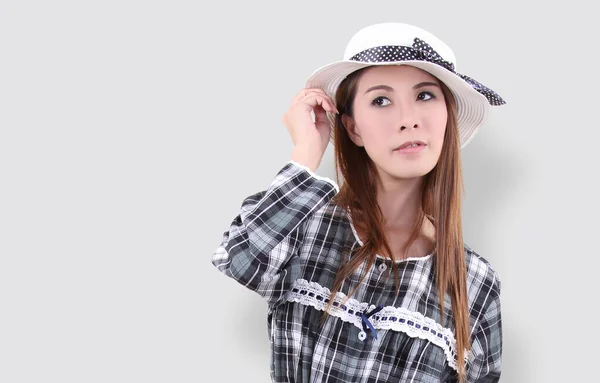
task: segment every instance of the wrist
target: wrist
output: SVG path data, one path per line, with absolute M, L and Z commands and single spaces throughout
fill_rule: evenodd
M 307 167 L 314 172 L 318 167 L 320 163 L 321 159 L 318 153 L 314 153 L 315 151 L 303 147 L 299 147 L 295 146 L 292 155 L 291 160 Z

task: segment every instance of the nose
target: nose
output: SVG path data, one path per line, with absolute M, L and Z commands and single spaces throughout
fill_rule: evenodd
M 397 125 L 400 131 L 406 130 L 409 127 L 415 128 L 419 127 L 419 118 L 415 109 L 414 105 L 409 103 L 405 103 L 399 106 L 399 116 L 398 120 Z
M 400 127 L 400 131 L 407 129 L 408 126 L 412 126 L 411 125 L 407 124 L 405 125 L 401 125 Z M 417 128 L 418 126 L 417 122 L 412 125 L 413 128 Z

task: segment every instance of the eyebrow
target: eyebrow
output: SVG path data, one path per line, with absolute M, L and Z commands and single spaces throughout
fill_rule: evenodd
M 365 94 L 372 91 L 377 90 L 383 90 L 391 92 L 393 92 L 394 89 L 392 87 L 385 85 L 378 85 L 371 87 L 365 91 Z M 432 82 L 421 82 L 413 86 L 413 89 L 418 89 L 427 86 L 434 86 L 438 87 L 440 86 L 436 83 Z

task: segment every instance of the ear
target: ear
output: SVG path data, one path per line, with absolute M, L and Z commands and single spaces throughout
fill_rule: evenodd
M 356 145 L 360 147 L 364 146 L 360 133 L 356 126 L 355 122 L 353 118 L 343 114 L 341 117 L 342 122 L 350 138 Z

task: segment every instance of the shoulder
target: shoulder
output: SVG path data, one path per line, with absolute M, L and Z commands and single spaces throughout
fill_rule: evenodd
M 322 206 L 312 214 L 306 223 L 308 233 L 319 233 L 328 237 L 335 236 L 339 233 L 340 229 L 345 229 L 349 227 L 348 213 L 346 209 L 340 206 L 333 200 L 329 200 Z
M 500 298 L 501 286 L 501 280 L 498 273 L 490 262 L 480 254 L 465 244 L 465 251 L 467 271 L 467 290 L 469 297 L 469 302 L 472 309 L 485 311 L 487 306 Z
M 335 199 L 330 199 L 325 205 L 320 208 L 317 212 L 321 217 L 337 221 L 346 221 L 348 218 L 348 210 L 344 207 L 343 207 L 336 203 Z
M 479 253 L 474 250 L 465 243 L 465 251 L 467 271 L 468 276 L 482 283 L 490 284 L 490 286 L 499 290 L 501 286 L 501 281 L 499 273 L 495 269 L 491 262 L 489 261 Z

